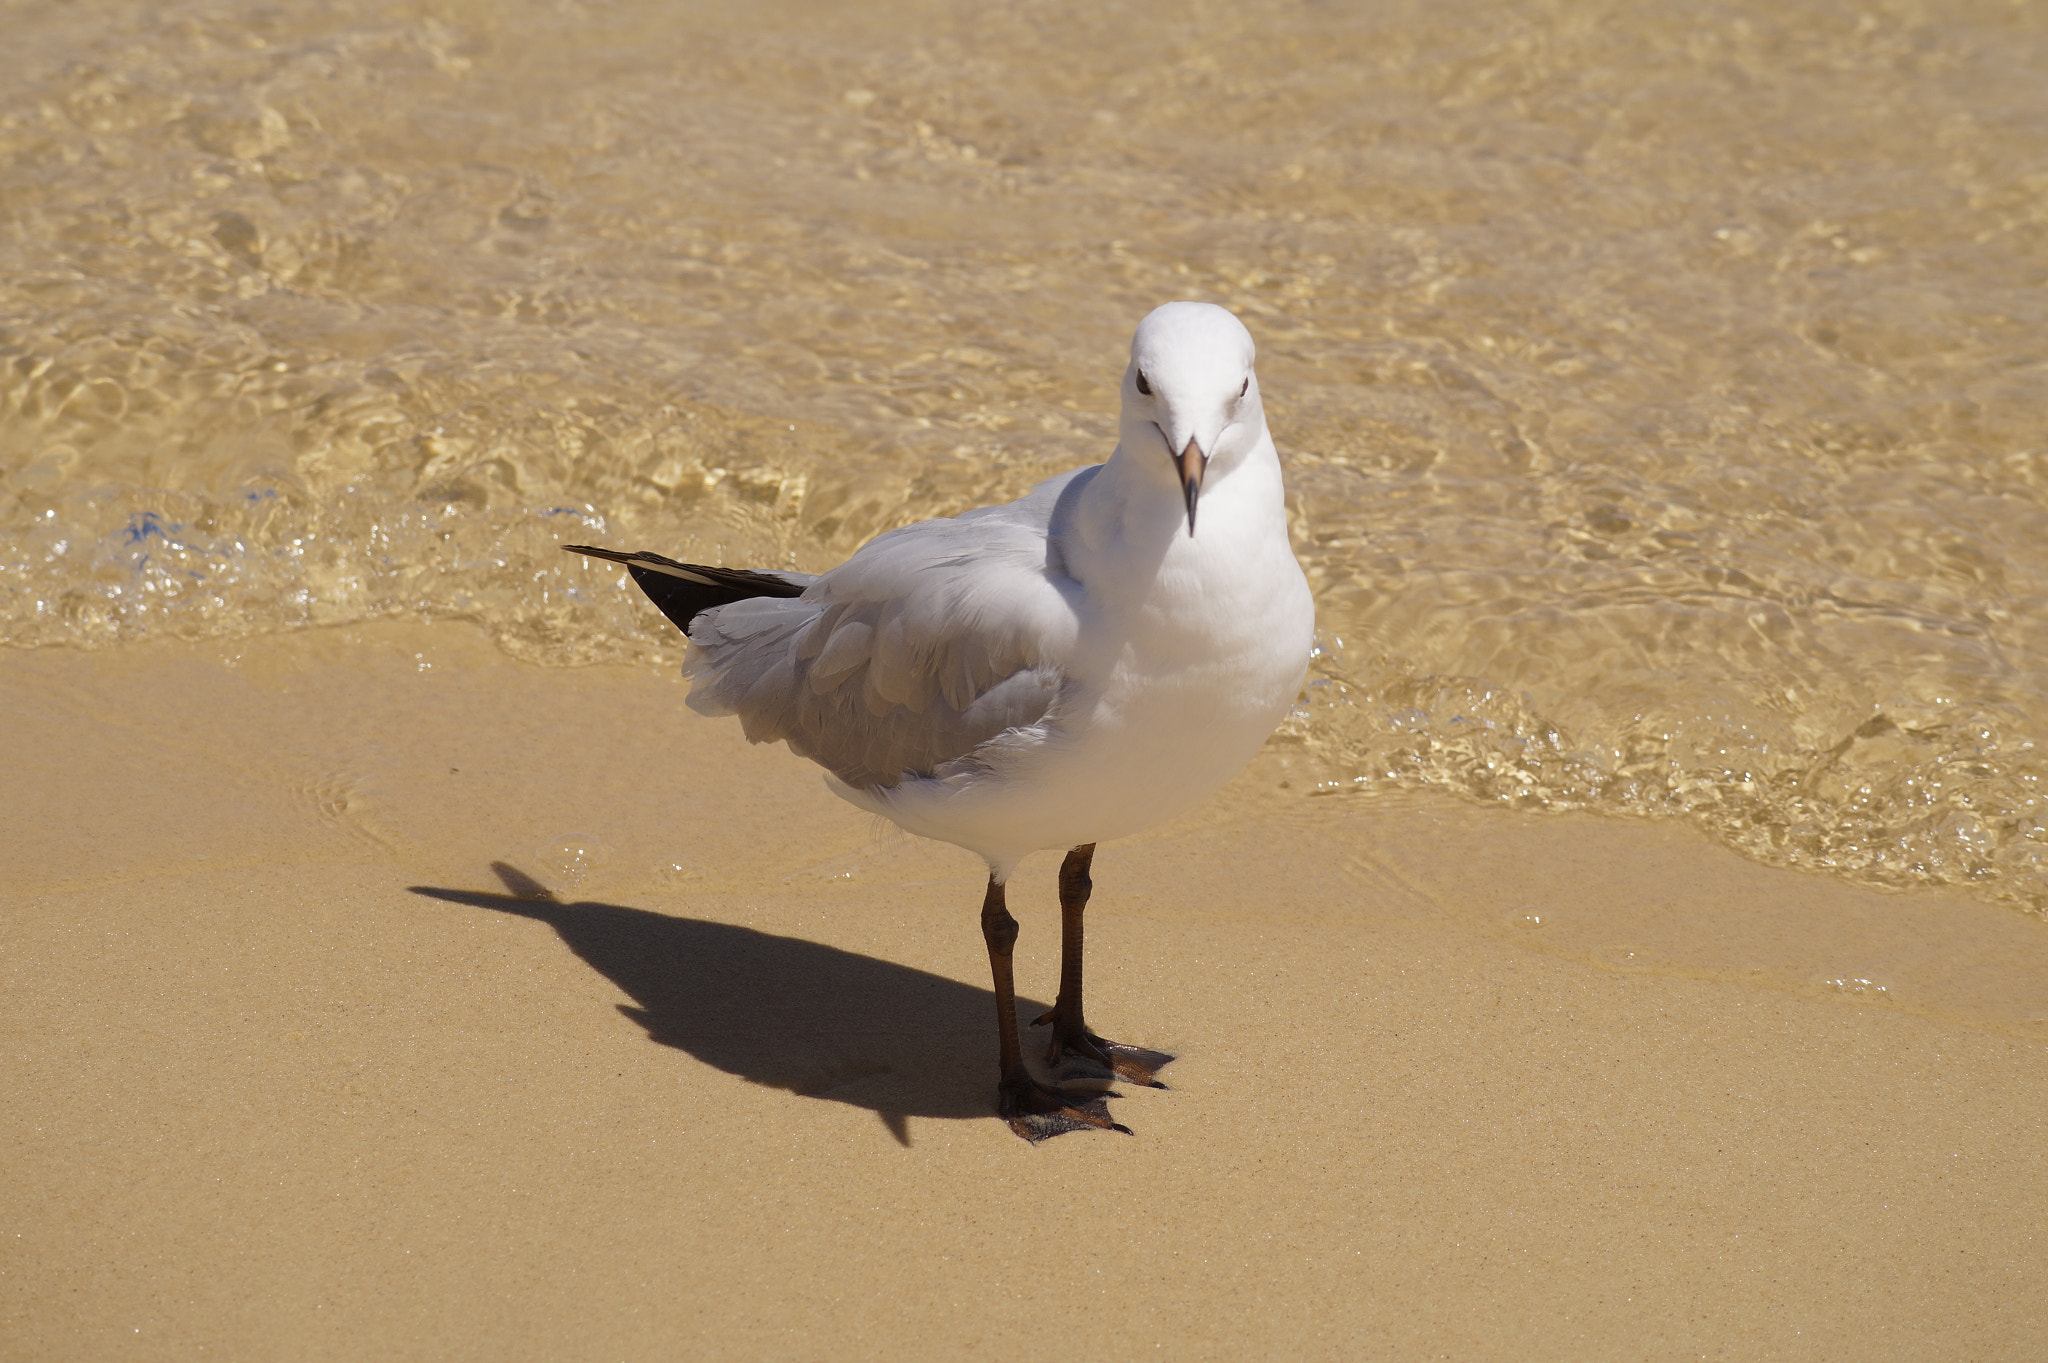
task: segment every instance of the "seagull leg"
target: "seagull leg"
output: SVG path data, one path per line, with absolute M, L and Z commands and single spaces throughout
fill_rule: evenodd
M 1059 875 L 1063 933 L 1061 983 L 1055 1007 L 1035 1021 L 1033 1026 L 1052 1024 L 1053 1030 L 1046 1064 L 1057 1067 L 1068 1054 L 1076 1054 L 1103 1067 L 1120 1080 L 1157 1088 L 1167 1087 L 1154 1076 L 1175 1057 L 1167 1054 L 1110 1041 L 1093 1033 L 1085 1022 L 1082 1003 L 1084 938 L 1083 915 L 1092 890 L 1091 866 L 1095 844 L 1074 847 L 1063 862 Z
M 1004 887 L 991 875 L 980 918 L 991 964 L 998 1016 L 1000 1064 L 999 1111 L 1015 1133 L 1034 1143 L 1065 1132 L 1094 1128 L 1130 1132 L 1110 1118 L 1104 1092 L 1072 1096 L 1036 1082 L 1023 1063 L 1018 1037 L 1011 956 L 1019 927 L 1007 911 Z

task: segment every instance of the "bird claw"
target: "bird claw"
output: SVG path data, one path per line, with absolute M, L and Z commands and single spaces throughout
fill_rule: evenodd
M 1033 1026 L 1052 1024 L 1055 1030 L 1049 1044 L 1046 1059 L 1047 1067 L 1060 1068 L 1071 1056 L 1100 1067 L 1101 1074 L 1081 1077 L 1119 1080 L 1140 1086 L 1163 1089 L 1168 1087 L 1156 1078 L 1157 1072 L 1176 1057 L 1169 1054 L 1111 1041 L 1095 1034 L 1083 1024 L 1069 1026 L 1063 1022 L 1056 1007 L 1034 1021 Z
M 1093 1037 L 1098 1053 L 1085 1057 L 1091 1062 L 1104 1064 L 1116 1080 L 1140 1086 L 1163 1090 L 1169 1087 L 1156 1078 L 1157 1072 L 1176 1058 L 1170 1054 L 1106 1040 Z
M 1027 1076 L 1003 1081 L 999 1087 L 999 1112 L 1015 1134 L 1034 1144 L 1066 1132 L 1096 1129 L 1131 1133 L 1129 1128 L 1114 1121 L 1108 1112 L 1107 1099 L 1117 1095 L 1103 1090 L 1084 1095 L 1068 1093 L 1042 1085 Z

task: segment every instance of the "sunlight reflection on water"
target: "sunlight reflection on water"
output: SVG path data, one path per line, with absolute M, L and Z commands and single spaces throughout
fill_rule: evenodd
M 1251 325 L 1324 631 L 1308 701 L 1278 741 L 1322 793 L 1431 785 L 1521 806 L 1690 816 L 1759 858 L 1894 884 L 1954 882 L 2048 911 L 2048 385 L 2044 385 L 2043 20 L 2017 6 L 1585 5 L 1247 5 L 1164 14 L 1093 5 L 750 6 L 743 15 L 639 5 L 15 6 L 0 92 L 0 639 L 97 647 L 154 634 L 223 635 L 386 617 L 475 620 L 517 656 L 552 664 L 674 657 L 674 645 L 614 572 L 560 555 L 561 541 L 598 539 L 716 561 L 828 566 L 880 529 L 1002 498 L 1109 450 L 1122 346 L 1145 309 L 1174 296 L 1222 301 Z

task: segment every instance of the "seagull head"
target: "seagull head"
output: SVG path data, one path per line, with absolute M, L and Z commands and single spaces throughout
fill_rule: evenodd
M 1142 320 L 1133 339 L 1130 364 L 1122 382 L 1121 447 L 1147 464 L 1157 449 L 1159 469 L 1175 476 L 1184 499 L 1190 536 L 1194 533 L 1198 500 L 1212 465 L 1223 474 L 1256 448 L 1266 427 L 1254 368 L 1255 348 L 1249 332 L 1229 310 L 1198 302 L 1170 302 L 1155 309 Z

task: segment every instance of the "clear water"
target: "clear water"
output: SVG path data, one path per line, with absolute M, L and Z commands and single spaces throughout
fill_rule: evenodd
M 879 529 L 995 500 L 1110 449 L 1123 346 L 1145 309 L 1178 296 L 1224 302 L 1251 325 L 1325 635 L 1308 703 L 1281 737 L 1322 794 L 1428 785 L 1522 806 L 1687 816 L 1754 856 L 1888 884 L 1959 883 L 2048 912 L 2048 10 L 2023 4 L 906 4 L 62 4 L 3 2 L 0 62 L 0 640 L 87 648 L 391 617 L 474 620 L 516 655 L 549 664 L 674 657 L 673 641 L 616 577 L 554 547 L 587 539 L 727 562 L 827 567 Z

